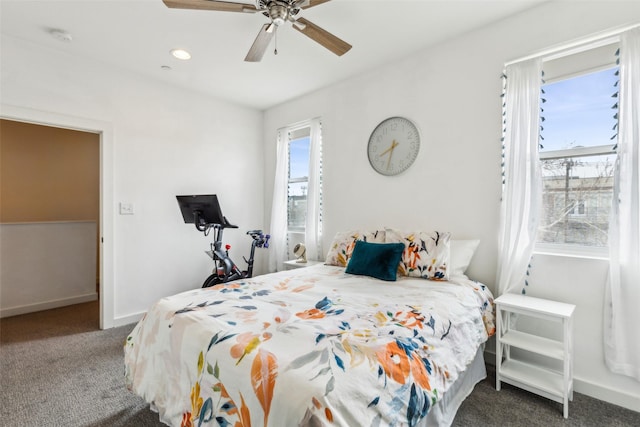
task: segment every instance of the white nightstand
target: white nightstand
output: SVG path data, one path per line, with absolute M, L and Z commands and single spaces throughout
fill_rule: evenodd
M 573 364 L 572 321 L 575 305 L 563 303 L 518 294 L 504 294 L 495 300 L 496 312 L 496 390 L 500 390 L 501 382 L 505 382 L 563 404 L 563 416 L 568 419 L 568 401 L 573 399 Z M 513 314 L 523 316 L 538 318 L 560 323 L 562 327 L 562 340 L 558 341 L 519 331 L 512 324 L 511 318 Z M 513 347 L 561 361 L 561 369 L 557 371 L 528 362 L 513 359 L 510 352 Z
M 298 260 L 290 260 L 284 262 L 284 266 L 285 270 L 290 270 L 294 269 L 307 267 L 324 263 L 321 261 L 313 261 L 309 260 L 305 263 L 300 263 L 296 261 Z

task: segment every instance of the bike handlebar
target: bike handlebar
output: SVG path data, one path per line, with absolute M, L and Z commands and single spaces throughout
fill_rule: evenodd
M 247 231 L 247 235 L 250 235 L 253 239 L 254 240 L 252 244 L 253 246 L 260 247 L 268 248 L 269 246 L 268 242 L 271 236 L 268 234 L 264 235 L 262 230 L 249 230 L 251 231 Z

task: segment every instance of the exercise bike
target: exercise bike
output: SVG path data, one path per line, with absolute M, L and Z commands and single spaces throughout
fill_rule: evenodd
M 268 248 L 268 241 L 271 236 L 263 234 L 262 230 L 251 230 L 246 233 L 253 238 L 252 242 L 249 259 L 242 257 L 247 264 L 247 269 L 243 271 L 237 266 L 229 256 L 230 245 L 225 245 L 225 251 L 222 250 L 222 236 L 224 228 L 238 228 L 238 226 L 228 224 L 209 224 L 214 230 L 214 241 L 211 245 L 211 250 L 206 252 L 213 260 L 215 264 L 213 272 L 204 282 L 202 286 L 204 288 L 235 280 L 252 277 L 253 271 L 255 248 Z
M 202 286 L 204 288 L 240 279 L 252 277 L 255 252 L 255 248 L 268 248 L 270 235 L 264 233 L 260 230 L 251 230 L 246 233 L 252 237 L 251 249 L 249 259 L 242 257 L 247 264 L 247 270 L 241 270 L 229 256 L 230 245 L 226 244 L 223 251 L 222 244 L 223 232 L 225 228 L 239 228 L 232 224 L 222 215 L 218 200 L 216 195 L 201 195 L 199 196 L 176 196 L 182 212 L 185 223 L 194 223 L 197 230 L 204 233 L 206 237 L 214 229 L 214 240 L 209 251 L 204 251 L 214 260 L 214 268 L 212 273 L 204 282 Z

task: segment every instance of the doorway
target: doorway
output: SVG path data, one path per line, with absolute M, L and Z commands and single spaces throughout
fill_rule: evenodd
M 0 105 L 0 119 L 75 131 L 87 132 L 98 138 L 99 146 L 99 156 L 98 164 L 93 166 L 98 169 L 98 192 L 99 206 L 98 210 L 97 257 L 97 287 L 99 298 L 99 321 L 101 330 L 117 326 L 114 318 L 113 259 L 113 214 L 109 207 L 113 206 L 113 186 L 112 125 L 107 122 L 13 106 Z
M 2 202 L 0 209 L 2 256 L 2 283 L 1 317 L 5 317 L 91 301 L 99 299 L 99 249 L 100 185 L 100 139 L 99 134 L 4 119 L 0 119 L 0 195 Z M 96 310 L 95 319 L 97 324 L 100 312 Z

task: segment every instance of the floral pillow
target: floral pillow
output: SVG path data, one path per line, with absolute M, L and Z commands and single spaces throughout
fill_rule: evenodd
M 427 232 L 420 231 L 414 232 L 405 232 L 392 229 L 386 229 L 385 238 L 387 243 L 392 243 L 401 242 L 405 244 L 405 249 L 399 267 L 399 273 L 406 276 L 415 277 L 420 277 L 432 280 L 448 280 L 449 276 L 450 240 L 452 235 L 448 232 L 437 232 L 439 231 Z
M 385 230 L 366 231 L 356 230 L 355 231 L 339 232 L 336 234 L 331 245 L 325 261 L 325 265 L 332 265 L 346 267 L 352 254 L 356 241 L 360 240 L 372 243 L 385 243 Z

